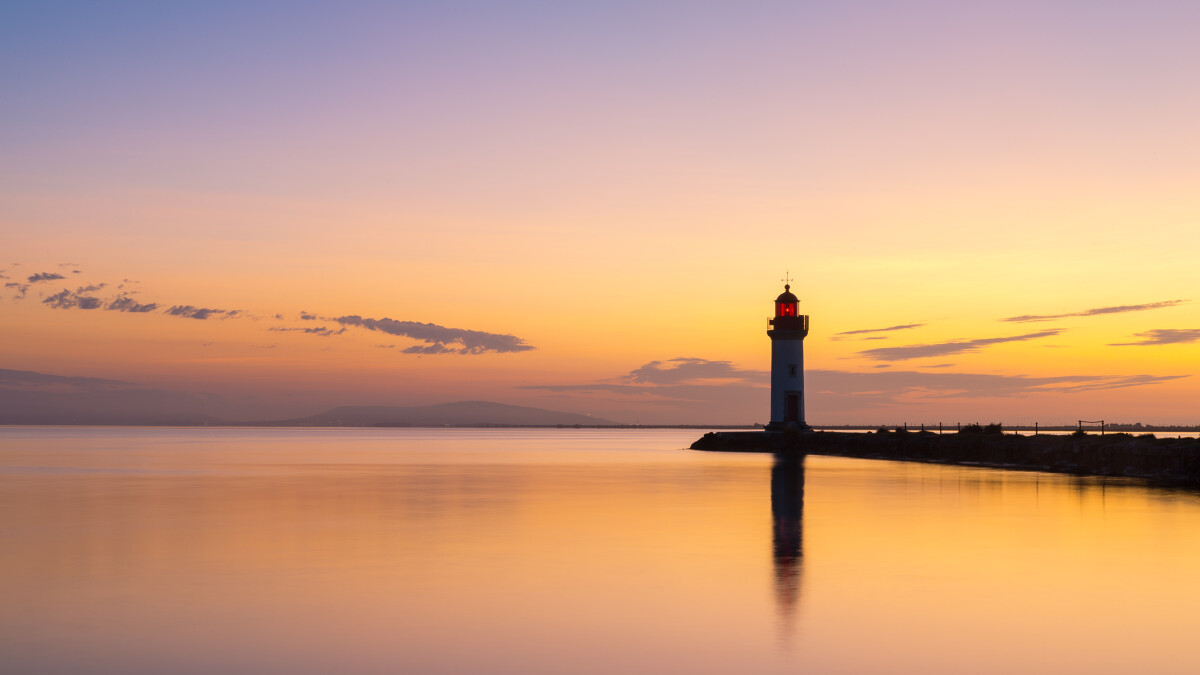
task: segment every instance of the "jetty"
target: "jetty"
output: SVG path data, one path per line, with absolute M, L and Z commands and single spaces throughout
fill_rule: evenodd
M 790 429 L 783 432 L 755 431 L 723 431 L 707 433 L 690 446 L 696 450 L 732 452 L 757 452 L 796 456 L 809 454 L 903 461 L 911 461 L 1086 475 L 1128 477 L 1175 484 L 1200 486 L 1200 438 L 1158 438 L 1151 434 L 1136 436 L 1128 433 L 1048 435 L 1022 435 L 1002 432 L 997 428 L 972 426 L 957 433 L 939 434 L 928 431 L 880 430 L 876 432 L 854 433 Z

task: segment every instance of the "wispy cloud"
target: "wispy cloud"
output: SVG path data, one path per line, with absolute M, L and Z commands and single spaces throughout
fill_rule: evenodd
M 884 328 L 862 329 L 841 332 L 832 336 L 832 340 L 843 340 L 850 336 L 889 332 L 913 329 L 927 325 L 922 323 L 910 324 L 892 326 Z M 863 339 L 883 339 L 880 337 L 869 337 Z
M 56 309 L 82 309 L 86 310 L 99 309 L 122 312 L 137 313 L 146 313 L 155 311 L 158 307 L 157 303 L 140 303 L 124 293 L 109 299 L 102 299 L 86 294 L 101 290 L 107 286 L 102 283 L 80 287 L 73 291 L 65 289 L 58 293 L 45 298 L 42 303 Z
M 1053 320 L 1058 319 L 1143 311 L 1171 307 L 1188 302 L 1188 300 L 1173 300 L 1133 305 L 1124 305 L 1095 308 L 1077 312 L 1049 315 L 1024 315 L 1005 318 L 1000 320 L 1007 322 L 1031 322 Z
M 669 384 L 692 383 L 707 381 L 744 381 L 748 379 L 768 377 L 768 372 L 739 369 L 735 367 L 728 361 L 718 361 L 688 357 L 679 357 L 665 361 L 652 361 L 631 371 L 620 379 L 628 382 L 656 384 Z
M 158 307 L 157 303 L 139 303 L 124 293 L 110 300 L 105 307 L 106 310 L 123 312 L 138 313 L 146 313 L 155 311 Z
M 189 305 L 174 305 L 163 312 L 172 316 L 201 320 L 205 320 L 215 316 L 229 315 L 232 311 L 209 308 L 200 308 Z M 233 313 L 238 310 L 232 310 Z
M 896 361 L 974 352 L 986 346 L 1003 343 L 1025 341 L 1054 336 L 1064 332 L 1058 329 L 1051 329 L 1037 332 L 1014 336 L 965 340 L 959 340 L 937 343 L 875 348 L 862 351 L 858 354 L 879 361 Z
M 1193 343 L 1200 340 L 1200 329 L 1153 329 L 1148 331 L 1134 334 L 1141 340 L 1135 342 L 1117 343 L 1111 343 L 1110 346 L 1138 346 Z
M 29 288 L 29 284 L 24 284 L 16 282 L 9 282 L 4 284 L 4 288 L 10 288 L 15 289 L 16 293 L 13 298 L 15 300 L 24 298 Z
M 53 272 L 45 272 L 41 273 L 38 273 L 28 276 L 27 281 L 31 283 L 36 283 L 40 282 L 65 279 L 64 275 Z
M 364 318 L 355 314 L 332 319 L 344 326 L 352 326 L 393 335 L 412 338 L 427 343 L 406 348 L 404 353 L 429 354 L 441 354 L 446 353 L 469 354 L 517 352 L 533 350 L 533 346 L 526 344 L 524 340 L 513 335 L 490 333 L 482 331 L 444 327 L 436 324 L 395 320 L 387 317 L 380 319 Z
M 84 294 L 98 289 L 98 287 L 91 286 L 80 288 L 74 291 L 64 289 L 59 293 L 47 297 L 41 302 L 57 309 L 64 309 L 75 308 L 87 310 L 97 309 L 102 306 L 102 301 L 96 297 L 84 295 Z
M 321 336 L 328 336 L 337 335 L 345 332 L 347 328 L 343 327 L 337 330 L 327 327 L 322 326 L 320 327 L 272 327 L 267 330 L 278 332 L 299 332 L 307 334 L 311 334 Z

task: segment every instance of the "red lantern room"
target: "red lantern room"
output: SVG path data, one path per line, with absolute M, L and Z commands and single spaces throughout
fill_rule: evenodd
M 790 284 L 785 286 L 785 292 L 779 295 L 776 299 L 776 317 L 795 317 L 798 315 L 797 310 L 798 299 L 794 294 L 790 293 Z

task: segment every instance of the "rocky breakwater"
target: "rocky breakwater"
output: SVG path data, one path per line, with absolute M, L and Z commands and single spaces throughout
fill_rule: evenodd
M 995 425 L 981 428 L 972 425 L 961 432 L 945 434 L 882 430 L 870 433 L 808 432 L 770 434 L 763 432 L 716 432 L 707 434 L 690 446 L 697 450 L 831 455 L 862 458 L 943 463 L 1088 475 L 1133 477 L 1180 484 L 1200 485 L 1200 438 L 1156 438 L 1150 434 L 1135 436 L 1128 434 L 1017 435 L 1001 433 Z

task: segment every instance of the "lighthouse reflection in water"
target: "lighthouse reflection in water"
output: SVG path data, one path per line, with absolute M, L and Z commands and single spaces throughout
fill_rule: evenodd
M 773 551 L 775 593 L 777 610 L 784 622 L 784 635 L 790 635 L 791 624 L 794 619 L 801 593 L 803 554 L 804 456 L 781 455 L 775 457 L 771 473 L 771 507 L 773 527 L 772 547 Z

